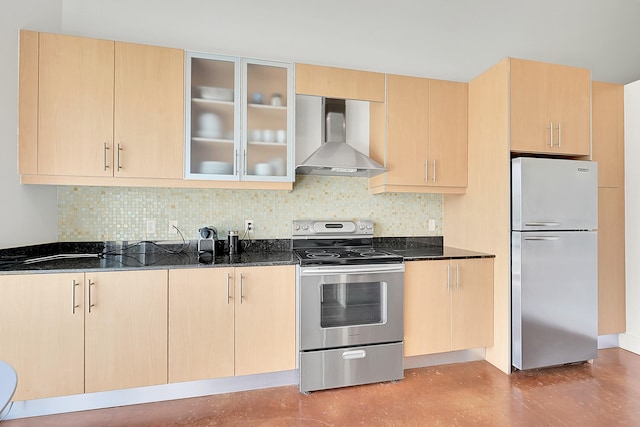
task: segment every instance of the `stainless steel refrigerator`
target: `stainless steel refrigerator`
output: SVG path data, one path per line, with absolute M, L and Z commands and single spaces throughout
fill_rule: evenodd
M 514 158 L 512 162 L 512 289 L 512 366 L 521 370 L 572 363 L 594 359 L 597 354 L 597 263 L 597 209 L 597 162 L 541 158 Z

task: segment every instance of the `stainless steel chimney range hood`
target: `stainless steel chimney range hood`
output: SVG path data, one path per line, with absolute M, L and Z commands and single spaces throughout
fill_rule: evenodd
M 322 145 L 316 150 L 296 168 L 296 173 L 303 175 L 343 176 L 362 177 L 371 177 L 385 172 L 386 168 L 346 143 L 346 116 L 345 99 L 323 98 L 322 103 Z

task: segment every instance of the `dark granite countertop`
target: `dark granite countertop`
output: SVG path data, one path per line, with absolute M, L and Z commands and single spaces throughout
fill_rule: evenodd
M 396 237 L 374 238 L 375 245 L 380 248 L 397 254 L 403 256 L 405 261 L 427 260 L 448 259 L 496 257 L 495 255 L 471 251 L 463 249 L 444 246 L 443 236 L 430 236 L 426 237 Z
M 159 269 L 255 266 L 284 265 L 293 265 L 299 262 L 290 250 L 290 240 L 254 241 L 238 255 L 223 254 L 208 262 L 201 260 L 197 250 L 197 242 L 193 241 L 184 243 L 124 242 L 61 242 L 0 250 L 0 274 L 45 272 L 50 273 L 78 270 L 88 271 L 93 270 L 114 270 Z
M 445 247 L 429 247 L 419 248 L 397 249 L 391 249 L 391 251 L 403 256 L 405 261 L 429 260 L 442 259 L 478 258 L 491 258 L 495 257 L 494 255 L 477 252 L 456 248 L 444 246 Z
M 290 239 L 271 239 L 269 240 L 255 240 L 251 242 L 240 254 L 216 256 L 213 262 L 203 262 L 198 254 L 196 241 L 181 242 L 58 242 L 0 250 L 0 274 L 33 273 L 52 273 L 73 271 L 110 270 L 161 269 L 227 267 L 284 265 L 294 265 L 299 262 L 290 249 Z M 465 258 L 494 257 L 492 255 L 444 246 L 442 236 L 434 237 L 391 237 L 374 238 L 374 244 L 378 247 L 402 255 L 406 261 Z

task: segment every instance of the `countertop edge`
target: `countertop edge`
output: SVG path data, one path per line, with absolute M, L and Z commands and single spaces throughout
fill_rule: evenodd
M 288 247 L 286 240 L 266 242 L 270 244 L 276 242 L 276 245 L 262 245 L 256 244 L 254 249 L 237 255 L 216 257 L 212 263 L 200 262 L 197 252 L 193 252 L 194 245 L 190 244 L 190 250 L 173 258 L 165 253 L 155 253 L 156 257 L 150 256 L 146 258 L 142 256 L 138 265 L 135 256 L 119 257 L 112 253 L 97 258 L 81 259 L 58 259 L 32 263 L 28 267 L 23 264 L 7 265 L 0 269 L 0 275 L 33 274 L 56 274 L 94 272 L 185 269 L 194 268 L 217 268 L 262 267 L 288 265 L 299 265 L 298 259 Z M 378 243 L 380 247 L 403 257 L 404 262 L 482 258 L 495 258 L 495 255 L 442 245 L 444 241 L 440 238 L 399 238 L 379 239 Z M 42 244 L 49 254 L 72 252 L 68 250 L 68 243 Z M 88 243 L 97 247 L 92 249 L 96 252 L 106 243 L 100 242 Z
M 207 268 L 222 268 L 245 267 L 262 267 L 288 265 L 294 266 L 300 264 L 296 259 L 289 261 L 276 261 L 233 263 L 201 263 L 185 265 L 144 266 L 129 266 L 115 267 L 93 268 L 48 269 L 0 270 L 0 276 L 7 275 L 47 274 L 65 274 L 74 273 L 122 271 L 162 270 L 194 269 Z

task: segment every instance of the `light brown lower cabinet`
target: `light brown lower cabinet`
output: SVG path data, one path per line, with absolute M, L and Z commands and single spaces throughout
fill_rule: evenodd
M 407 262 L 405 274 L 404 325 L 405 330 L 404 345 L 405 356 L 412 356 L 489 346 L 493 345 L 493 258 L 475 258 L 467 259 L 413 261 Z
M 234 310 L 235 302 L 233 276 L 234 268 L 195 268 L 169 270 L 169 347 L 168 370 L 170 383 L 228 376 L 234 376 Z
M 0 300 L 2 304 L 0 311 L 0 359 L 9 363 L 18 373 L 18 384 L 13 399 L 14 401 L 84 393 L 84 333 L 83 272 L 70 274 L 41 274 L 7 275 L 0 276 Z
M 16 401 L 167 383 L 167 270 L 148 270 L 141 271 L 87 273 L 0 275 L 0 301 L 6 302 L 0 312 L 0 358 L 13 366 L 18 373 L 18 388 L 12 400 Z
M 295 369 L 295 266 L 267 266 L 263 267 L 189 269 L 169 270 L 169 382 L 177 382 L 238 375 L 245 375 Z
M 153 385 L 167 384 L 167 270 L 145 270 L 143 271 L 103 272 L 85 273 L 85 279 L 87 308 L 85 312 L 85 393 Z

